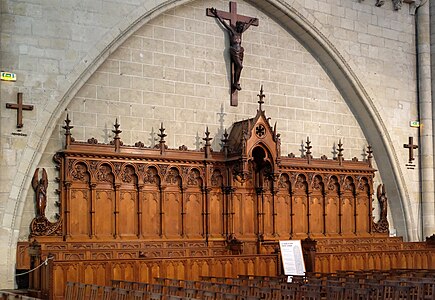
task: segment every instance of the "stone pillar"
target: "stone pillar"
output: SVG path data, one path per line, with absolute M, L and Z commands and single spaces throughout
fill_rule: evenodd
M 431 39 L 430 28 L 435 28 L 435 24 L 434 20 L 430 21 L 430 9 L 429 5 L 431 1 L 425 1 L 417 10 L 416 14 L 418 35 L 418 58 L 419 63 L 418 67 L 419 75 L 419 93 L 420 123 L 422 124 L 420 128 L 420 143 L 419 147 L 421 175 L 421 206 L 418 218 L 419 222 L 419 239 L 424 240 L 426 236 L 430 236 L 435 231 L 435 221 L 434 217 L 435 213 L 434 170 L 434 164 L 433 155 L 434 151 L 433 136 L 433 114 L 432 87 L 435 87 L 431 77 Z M 434 3 L 431 3 L 432 11 L 435 12 Z

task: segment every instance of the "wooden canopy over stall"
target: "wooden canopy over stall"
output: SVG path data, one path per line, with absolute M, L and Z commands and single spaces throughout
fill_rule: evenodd
M 54 156 L 59 172 L 59 220 L 53 224 L 45 216 L 46 173 L 39 181 L 36 171 L 33 185 L 37 193 L 37 215 L 32 222 L 29 243 L 20 243 L 18 248 L 18 266 L 31 268 L 48 258 L 48 265 L 32 275 L 31 285 L 41 296 L 53 299 L 62 299 L 65 282 L 70 281 L 108 285 L 111 279 L 142 281 L 153 281 L 155 276 L 194 279 L 208 275 L 234 277 L 240 274 L 278 275 L 281 271 L 277 245 L 279 240 L 305 239 L 318 241 L 316 258 L 311 269 L 326 272 L 353 268 L 428 267 L 434 256 L 420 245 L 404 247 L 401 238 L 389 238 L 385 203 L 379 222 L 374 223 L 372 214 L 373 178 L 375 173 L 370 146 L 364 161 L 343 159 L 343 144 L 338 144 L 337 157 L 330 159 L 323 157 L 316 159 L 311 156 L 311 142 L 307 139 L 303 156 L 281 156 L 281 142 L 275 126 L 271 126 L 263 108 L 263 94 L 261 90 L 256 117 L 234 123 L 229 134 L 225 133 L 222 140 L 222 151 L 212 151 L 210 133 L 206 129 L 203 148 L 198 151 L 188 150 L 186 146 L 169 150 L 165 141 L 166 134 L 162 123 L 159 143 L 153 148 L 145 147 L 141 141 L 133 145 L 123 145 L 120 125 L 116 120 L 113 140 L 107 145 L 92 138 L 85 142 L 75 141 L 72 135 L 73 128 L 68 117 L 65 122 L 65 148 Z M 383 257 L 401 249 L 411 257 L 403 263 L 401 257 L 391 257 L 386 264 Z M 379 199 L 386 202 L 385 194 L 380 188 Z M 31 251 L 31 259 L 26 252 L 29 247 Z

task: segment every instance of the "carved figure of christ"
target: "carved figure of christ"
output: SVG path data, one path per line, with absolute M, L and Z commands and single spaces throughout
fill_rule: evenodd
M 230 43 L 231 71 L 231 93 L 232 91 L 231 102 L 231 106 L 237 106 L 237 91 L 241 90 L 240 82 L 240 77 L 243 67 L 244 49 L 241 45 L 242 37 L 242 33 L 246 31 L 251 25 L 258 26 L 259 23 L 257 18 L 254 18 L 237 14 L 237 4 L 234 2 L 229 2 L 229 12 L 216 10 L 215 8 L 208 8 L 206 11 L 207 16 L 216 17 L 225 28 L 228 31 Z

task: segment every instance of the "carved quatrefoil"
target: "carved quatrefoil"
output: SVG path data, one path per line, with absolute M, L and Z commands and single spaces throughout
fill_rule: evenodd
M 265 129 L 264 125 L 260 124 L 256 127 L 256 132 L 255 130 L 256 135 L 260 138 L 263 138 L 266 134 L 266 127 Z

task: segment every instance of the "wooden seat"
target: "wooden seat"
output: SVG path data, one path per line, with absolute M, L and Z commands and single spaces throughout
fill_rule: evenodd
M 143 300 L 147 299 L 147 292 L 145 291 L 135 290 L 130 293 L 130 299 L 133 300 Z
M 371 291 L 369 288 L 362 287 L 355 289 L 355 290 L 353 294 L 354 300 L 367 300 L 372 299 L 371 296 L 372 296 Z
M 262 299 L 260 297 L 248 295 L 249 296 L 240 296 L 240 298 L 238 299 L 243 300 L 258 300 Z
M 150 291 L 148 299 L 151 300 L 159 300 L 163 299 L 163 294 L 159 293 L 151 292 Z
M 92 284 L 90 285 L 89 286 L 89 294 L 87 299 L 90 300 L 95 300 L 99 299 L 99 294 L 100 286 Z
M 317 285 L 312 285 L 306 284 L 301 287 L 301 299 L 306 300 L 320 300 L 322 299 L 321 286 Z
M 65 288 L 65 300 L 71 300 L 75 299 L 75 283 L 73 282 L 67 282 Z
M 158 284 L 151 284 L 148 286 L 148 290 L 153 293 L 163 293 L 163 289 L 164 285 Z
M 190 280 L 184 280 L 183 283 L 184 288 L 189 289 L 195 289 L 196 287 L 196 281 Z
M 116 288 L 121 287 L 121 280 L 113 280 L 112 278 L 111 283 L 112 287 Z
M 165 299 L 168 300 L 184 300 L 185 298 L 181 296 L 173 295 L 167 295 Z
M 193 298 L 197 297 L 198 291 L 196 289 L 190 288 L 186 288 L 182 290 L 184 294 L 184 297 Z
M 208 291 L 206 290 L 201 293 L 201 299 L 206 300 L 215 300 L 217 296 L 217 293 L 214 291 Z
M 284 290 L 281 290 L 281 299 L 284 300 L 295 300 L 299 299 L 300 294 L 299 290 L 286 289 L 282 289 Z
M 326 290 L 326 296 L 328 300 L 340 300 L 344 299 L 344 293 L 345 289 L 343 286 L 337 285 L 327 285 Z
M 214 284 L 212 282 L 206 281 L 202 281 L 200 282 L 199 283 L 199 289 L 207 291 L 212 291 L 213 289 Z
M 178 286 L 168 285 L 170 286 L 166 286 L 166 292 L 168 295 L 172 295 L 175 296 L 179 295 L 180 289 L 182 289 Z
M 111 287 L 106 286 L 102 288 L 104 289 L 103 290 L 101 300 L 111 300 L 112 298 L 112 292 L 113 288 Z
M 345 283 L 344 281 L 344 290 L 343 299 L 348 300 L 354 300 L 355 298 L 355 290 L 359 288 L 360 288 L 360 286 L 358 282 L 349 281 L 351 282 L 346 281 Z
M 384 298 L 384 287 L 382 284 L 376 283 L 368 283 L 370 284 L 365 284 L 364 287 L 370 291 L 370 298 L 368 299 L 377 300 L 383 300 Z
M 115 288 L 112 292 L 112 300 L 128 300 L 129 296 L 129 290 L 121 288 Z
M 238 299 L 238 295 L 237 294 L 227 293 L 220 293 L 220 297 L 219 298 L 223 300 L 236 300 Z
M 384 285 L 384 299 L 392 300 L 407 299 L 411 299 L 411 291 L 413 288 L 412 286 L 404 285 L 402 285 L 400 281 L 385 281 L 383 285 Z

